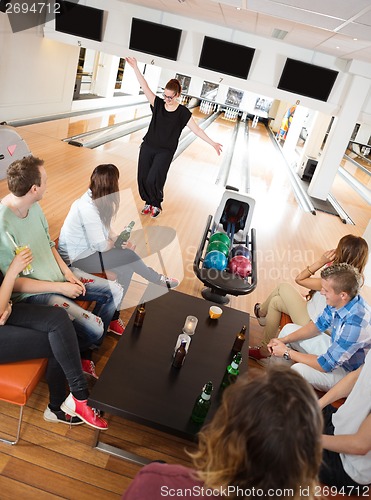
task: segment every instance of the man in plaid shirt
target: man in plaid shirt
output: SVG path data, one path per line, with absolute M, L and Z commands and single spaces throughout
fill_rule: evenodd
M 365 356 L 371 347 L 371 308 L 359 294 L 359 289 L 363 280 L 357 269 L 347 264 L 337 264 L 323 269 L 321 273 L 322 283 L 321 293 L 326 297 L 327 306 L 315 322 L 310 322 L 301 328 L 296 325 L 286 325 L 281 332 L 278 339 L 272 339 L 268 345 L 272 355 L 271 359 L 282 358 L 295 363 L 292 367 L 318 390 L 327 391 L 349 372 L 355 370 L 364 363 Z M 323 332 L 331 328 L 331 337 Z

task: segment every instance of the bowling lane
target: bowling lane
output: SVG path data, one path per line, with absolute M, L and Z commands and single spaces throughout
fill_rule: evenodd
M 136 147 L 136 157 L 138 152 L 139 147 L 146 132 L 148 127 L 147 126 L 142 129 L 102 145 L 95 148 L 96 150 L 111 154 L 123 155 L 129 159 Z M 205 119 L 210 113 L 207 114 L 201 113 L 198 107 L 191 109 L 192 115 L 196 122 L 198 122 Z M 207 129 L 207 134 L 213 137 L 210 132 L 212 125 Z M 186 127 L 185 131 L 190 130 Z M 203 142 L 200 139 L 196 139 L 201 142 Z
M 148 103 L 144 103 L 136 106 L 119 107 L 115 109 L 105 110 L 100 110 L 87 114 L 83 114 L 76 116 L 27 125 L 22 127 L 23 130 L 35 131 L 41 134 L 58 139 L 64 139 L 75 135 L 93 131 L 105 127 L 114 125 L 121 122 L 135 119 L 146 115 L 150 113 L 150 107 Z
M 369 173 L 356 165 L 352 162 L 348 160 L 344 157 L 340 165 L 350 174 L 363 185 L 367 188 L 371 190 L 371 164 L 368 165 Z M 365 168 L 367 168 L 366 165 L 361 165 Z M 358 162 L 358 158 L 356 161 Z

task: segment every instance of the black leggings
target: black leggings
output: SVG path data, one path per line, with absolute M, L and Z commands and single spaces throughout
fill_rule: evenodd
M 138 163 L 138 167 L 137 180 L 139 193 L 142 199 L 147 204 L 160 208 L 164 195 L 163 191 L 169 169 L 175 152 L 167 149 L 154 148 L 143 142 L 140 148 Z
M 78 399 L 82 400 L 87 399 L 88 395 L 87 383 L 82 370 L 77 335 L 66 311 L 55 307 L 23 303 L 16 303 L 11 314 L 5 325 L 0 326 L 0 364 L 43 358 L 48 358 L 46 377 L 50 394 L 50 408 L 54 410 L 58 409 L 66 397 L 66 379 L 73 395 Z

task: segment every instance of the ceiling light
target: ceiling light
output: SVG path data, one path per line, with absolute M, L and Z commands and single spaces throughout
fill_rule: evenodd
M 278 29 L 274 29 L 271 36 L 273 37 L 271 38 L 279 39 L 281 40 L 285 38 L 288 33 L 289 32 L 284 30 Z
M 359 39 L 357 38 L 353 38 L 354 41 L 357 41 Z

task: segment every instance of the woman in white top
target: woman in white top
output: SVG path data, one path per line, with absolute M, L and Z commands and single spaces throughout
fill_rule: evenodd
M 315 262 L 299 273 L 295 279 L 296 283 L 310 290 L 305 298 L 290 283 L 282 283 L 276 287 L 264 302 L 255 304 L 254 311 L 260 325 L 264 327 L 263 345 L 253 347 L 249 353 L 251 357 L 258 360 L 271 354 L 265 346 L 271 339 L 277 336 L 282 313 L 289 315 L 293 323 L 300 326 L 304 326 L 311 321 L 315 321 L 323 311 L 326 305 L 325 297 L 320 294 L 321 286 L 321 278 L 314 276 L 317 271 L 331 263 L 345 263 L 355 266 L 362 275 L 367 262 L 369 251 L 367 241 L 360 237 L 349 234 L 340 239 L 336 249 L 327 251 Z
M 119 186 L 119 169 L 113 164 L 103 164 L 96 167 L 91 175 L 89 190 L 73 203 L 61 229 L 58 246 L 58 250 L 64 261 L 69 265 L 74 265 L 87 272 L 94 273 L 110 270 L 114 271 L 117 276 L 117 281 L 122 285 L 125 294 L 129 286 L 133 273 L 137 273 L 149 282 L 170 288 L 178 287 L 179 281 L 159 273 L 146 265 L 135 251 L 130 241 L 118 248 L 114 247 L 118 236 L 111 228 L 111 223 L 119 208 L 120 199 Z M 122 335 L 124 328 L 117 312 L 109 328 L 115 333 Z M 115 327 L 111 328 L 113 322 Z

